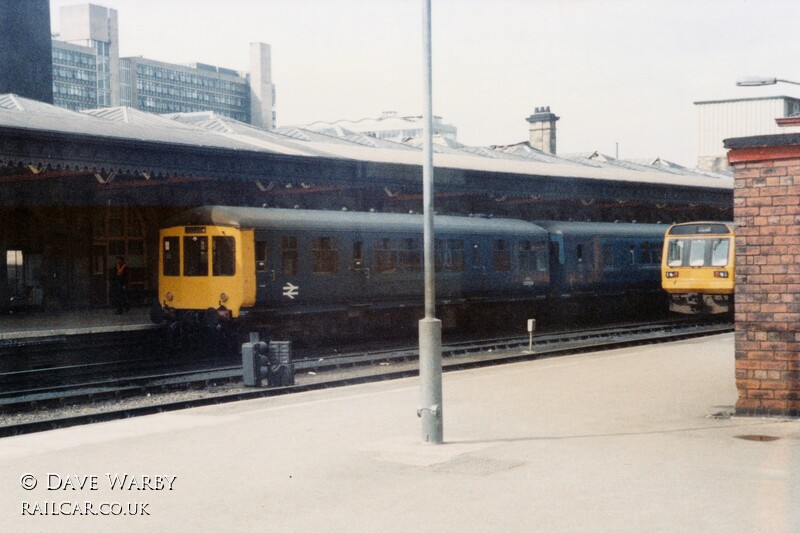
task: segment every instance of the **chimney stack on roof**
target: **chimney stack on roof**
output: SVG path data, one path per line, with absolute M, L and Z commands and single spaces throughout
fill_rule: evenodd
M 536 107 L 534 113 L 526 119 L 529 123 L 530 139 L 530 144 L 535 148 L 547 153 L 556 155 L 556 122 L 561 118 L 550 112 L 550 106 L 545 106 L 541 107 Z

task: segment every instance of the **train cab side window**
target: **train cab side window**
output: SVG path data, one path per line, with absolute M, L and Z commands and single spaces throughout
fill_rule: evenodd
M 317 237 L 312 239 L 312 272 L 317 274 L 334 273 L 338 273 L 339 261 L 339 255 L 336 237 Z
M 179 237 L 165 237 L 162 244 L 163 262 L 163 276 L 180 276 L 180 270 Z
M 297 238 L 292 236 L 290 237 L 281 237 L 282 272 L 284 276 L 290 276 L 297 275 L 298 271 L 298 253 Z
M 728 265 L 729 244 L 731 240 L 727 239 L 717 239 L 712 241 L 712 266 L 718 266 L 723 267 Z
M 270 268 L 268 256 L 268 247 L 266 241 L 256 241 L 255 244 L 255 249 L 256 271 L 261 272 L 269 272 Z
M 183 240 L 184 257 L 183 258 L 184 276 L 208 276 L 208 238 L 195 236 L 190 237 L 186 236 Z
M 213 257 L 212 266 L 213 276 L 231 276 L 235 275 L 236 268 L 235 245 L 235 239 L 232 237 L 220 237 L 214 236 L 212 239 L 212 253 Z
M 667 265 L 670 267 L 676 267 L 681 266 L 684 246 L 684 240 L 671 240 L 669 243 L 668 250 Z

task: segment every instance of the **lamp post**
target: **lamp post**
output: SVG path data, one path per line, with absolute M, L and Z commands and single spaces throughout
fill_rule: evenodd
M 425 316 L 419 324 L 420 406 L 417 412 L 422 421 L 422 437 L 424 442 L 438 444 L 443 443 L 442 368 L 442 360 L 441 321 L 435 318 L 435 288 L 433 186 L 432 96 L 431 21 L 431 0 L 423 0 L 423 39 L 424 71 L 423 75 L 424 89 L 423 130 L 423 199 L 424 221 L 424 268 Z
M 767 77 L 749 76 L 747 77 L 743 77 L 736 81 L 736 85 L 740 87 L 748 87 L 772 85 L 779 83 L 784 83 L 800 85 L 800 82 L 797 82 L 789 80 L 772 77 Z

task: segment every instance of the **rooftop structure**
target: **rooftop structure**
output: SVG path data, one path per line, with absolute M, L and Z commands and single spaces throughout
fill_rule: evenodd
M 786 96 L 746 98 L 695 102 L 699 119 L 698 168 L 718 172 L 730 172 L 723 143 L 724 139 L 731 138 L 786 133 L 786 131 L 775 120 L 800 115 L 800 99 Z
M 420 164 L 420 149 L 412 139 L 401 144 L 351 132 L 347 135 L 332 135 L 294 127 L 286 127 L 273 131 L 266 131 L 215 113 L 177 113 L 166 116 L 155 115 L 124 107 L 90 110 L 78 113 L 8 94 L 0 96 L 0 129 L 17 128 L 142 141 L 164 142 L 192 146 L 310 157 L 320 157 L 416 166 Z M 684 186 L 732 188 L 732 178 L 728 175 L 709 172 L 696 172 L 658 158 L 641 163 L 618 160 L 595 152 L 569 157 L 558 157 L 533 148 L 528 142 L 505 146 L 467 147 L 456 142 L 440 139 L 434 146 L 436 167 L 533 176 L 545 176 L 645 183 L 667 183 Z M 119 172 L 126 170 L 127 163 L 120 162 Z
M 399 116 L 395 111 L 387 111 L 379 118 L 366 118 L 358 120 L 339 120 L 332 122 L 319 121 L 301 127 L 309 130 L 337 135 L 348 134 L 353 132 L 380 139 L 401 142 L 407 139 L 422 138 L 423 132 L 423 116 Z M 457 127 L 443 122 L 442 117 L 433 116 L 433 135 L 454 141 L 457 139 Z

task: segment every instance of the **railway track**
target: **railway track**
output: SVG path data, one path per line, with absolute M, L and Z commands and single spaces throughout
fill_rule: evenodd
M 0 392 L 0 437 L 212 404 L 413 376 L 418 374 L 418 350 L 414 347 L 305 358 L 295 362 L 296 384 L 291 387 L 247 389 L 241 385 L 242 365 L 216 366 L 70 384 Z M 678 340 L 733 331 L 733 323 L 682 321 L 609 327 L 578 331 L 540 334 L 534 338 L 533 350 L 529 351 L 529 338 L 516 336 L 476 341 L 452 342 L 443 346 L 443 370 L 450 371 L 509 363 L 612 348 Z

